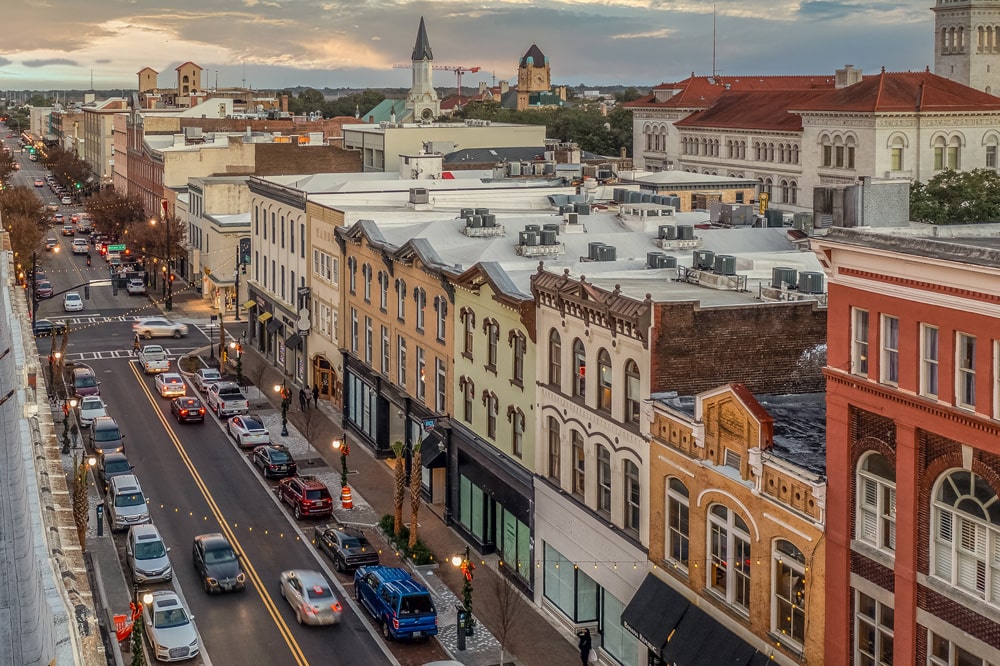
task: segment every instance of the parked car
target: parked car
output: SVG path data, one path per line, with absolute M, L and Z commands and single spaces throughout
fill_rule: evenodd
M 53 288 L 51 284 L 48 280 L 38 280 L 36 277 L 35 289 L 37 298 L 42 299 L 51 297 L 53 294 Z
M 426 587 L 418 583 L 403 569 L 383 566 L 360 566 L 355 573 L 355 596 L 380 625 L 383 637 L 387 640 L 406 638 L 424 638 L 438 634 L 437 613 L 430 594 Z
M 260 468 L 264 478 L 281 478 L 295 475 L 297 471 L 297 465 L 286 446 L 278 444 L 268 444 L 254 448 L 250 458 L 254 465 Z
M 342 617 L 342 606 L 322 573 L 310 570 L 287 570 L 280 573 L 279 586 L 281 596 L 288 601 L 295 613 L 298 624 L 319 625 L 338 624 Z
M 246 414 L 249 408 L 249 403 L 241 391 L 239 385 L 234 382 L 220 381 L 211 385 L 206 393 L 206 401 L 209 407 L 221 418 L 237 414 Z
M 161 373 L 156 375 L 155 386 L 161 397 L 174 397 L 186 395 L 186 386 L 183 379 L 179 373 Z
M 315 542 L 321 551 L 325 552 L 333 562 L 337 570 L 341 572 L 353 571 L 360 566 L 377 566 L 380 562 L 380 557 L 378 551 L 367 539 L 361 530 L 351 527 L 336 525 L 322 525 L 314 528 Z
M 122 531 L 133 525 L 148 523 L 150 519 L 145 497 L 137 479 L 132 473 L 113 477 L 109 484 L 105 500 L 105 510 L 109 527 L 113 532 Z
M 32 326 L 34 337 L 41 337 L 61 334 L 65 332 L 66 328 L 65 324 L 61 322 L 56 322 L 46 319 L 36 319 Z
M 238 415 L 230 418 L 226 423 L 226 431 L 236 442 L 239 447 L 248 448 L 263 444 L 268 444 L 271 440 L 269 432 L 258 417 L 247 415 Z
M 77 408 L 77 414 L 80 425 L 86 427 L 90 426 L 95 418 L 104 416 L 108 416 L 106 406 L 102 399 L 98 394 L 93 396 L 85 396 L 79 400 Z
M 129 530 L 125 548 L 126 562 L 132 574 L 132 583 L 144 583 L 170 581 L 173 577 L 173 571 L 167 554 L 170 549 L 166 547 L 157 528 L 151 524 L 133 525 Z
M 101 483 L 105 493 L 108 489 L 110 480 L 117 476 L 132 474 L 134 468 L 129 462 L 124 453 L 106 453 L 98 458 L 97 469 L 97 476 Z
M 199 639 L 193 623 L 194 616 L 189 613 L 175 592 L 166 590 L 152 592 L 153 601 L 148 604 L 143 603 L 143 621 L 144 633 L 157 661 L 175 661 L 191 659 L 200 653 Z
M 133 278 L 128 280 L 126 288 L 129 295 L 143 295 L 147 293 L 146 285 L 142 279 L 137 278 Z
M 96 395 L 100 395 L 100 383 L 97 379 L 93 369 L 85 365 L 80 365 L 73 368 L 70 374 L 74 395 L 79 400 L 86 396 Z
M 196 389 L 203 393 L 213 384 L 222 381 L 222 376 L 218 369 L 212 368 L 200 368 L 192 377 L 192 382 Z
M 242 568 L 239 556 L 222 533 L 211 533 L 196 536 L 193 543 L 192 554 L 194 567 L 202 582 L 204 590 L 209 593 L 228 591 L 241 591 L 245 589 L 246 576 Z
M 84 307 L 83 299 L 80 294 L 76 292 L 69 292 L 64 295 L 63 307 L 65 312 L 83 311 Z
M 111 416 L 102 416 L 94 419 L 91 426 L 91 444 L 96 454 L 106 454 L 112 452 L 124 452 L 124 437 L 116 421 Z
M 170 337 L 179 338 L 188 334 L 188 325 L 181 323 L 172 321 L 162 317 L 153 317 L 140 320 L 133 324 L 132 328 L 134 332 L 147 339 L 154 337 Z
M 204 422 L 206 410 L 199 398 L 183 396 L 174 399 L 171 403 L 171 411 L 175 418 L 179 423 L 188 422 Z
M 279 500 L 290 505 L 293 509 L 296 520 L 305 517 L 326 517 L 332 515 L 333 501 L 327 486 L 315 476 L 305 475 L 307 476 L 293 476 L 282 479 L 276 488 L 275 492 Z

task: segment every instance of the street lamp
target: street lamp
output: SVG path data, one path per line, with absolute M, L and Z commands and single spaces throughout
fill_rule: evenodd
M 291 403 L 291 392 L 287 387 L 283 378 L 282 384 L 274 386 L 275 392 L 279 394 L 281 398 L 282 422 L 282 427 L 281 436 L 288 436 L 287 421 L 287 413 Z
M 239 342 L 233 341 L 229 343 L 230 350 L 231 348 L 236 355 L 236 362 L 237 382 L 242 388 L 243 384 L 242 363 L 242 344 Z
M 164 214 L 163 223 L 165 228 L 166 238 L 166 265 L 164 268 L 164 304 L 167 311 L 172 311 L 172 258 L 170 234 L 170 221 Z M 157 222 L 156 218 L 152 218 L 149 223 L 154 226 Z M 166 211 L 166 203 L 164 203 L 164 208 Z
M 350 453 L 350 447 L 346 439 L 334 439 L 332 443 L 333 449 L 340 451 L 341 457 L 341 482 L 342 486 L 341 495 L 342 508 L 347 509 L 353 509 L 353 500 L 351 491 L 348 484 L 348 467 L 347 458 Z

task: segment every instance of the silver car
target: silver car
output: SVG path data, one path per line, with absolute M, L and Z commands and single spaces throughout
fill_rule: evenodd
M 320 572 L 309 570 L 289 570 L 281 572 L 279 584 L 281 596 L 288 601 L 295 613 L 298 624 L 319 625 L 338 624 L 342 619 L 342 606 L 324 576 Z
M 193 622 L 194 618 L 183 605 L 175 592 L 163 590 L 152 593 L 150 603 L 143 603 L 144 632 L 157 661 L 179 661 L 193 658 L 200 653 L 200 644 Z
M 205 392 L 213 384 L 222 381 L 222 376 L 218 369 L 212 368 L 200 368 L 192 377 L 192 381 L 196 389 L 201 392 Z
M 132 473 L 112 478 L 105 500 L 105 510 L 111 531 L 122 531 L 133 525 L 148 523 L 150 519 L 145 498 L 138 481 Z
M 173 576 L 172 568 L 167 554 L 170 549 L 166 547 L 157 528 L 151 524 L 131 526 L 126 543 L 126 561 L 132 573 L 133 582 L 138 583 L 169 581 Z
M 103 416 L 108 416 L 106 406 L 101 397 L 96 396 L 85 396 L 81 398 L 77 408 L 80 425 L 85 427 L 90 426 L 95 418 Z
M 132 328 L 135 333 L 147 339 L 154 337 L 170 337 L 179 338 L 188 334 L 188 325 L 181 323 L 172 321 L 163 317 L 153 317 L 140 320 L 133 324 Z

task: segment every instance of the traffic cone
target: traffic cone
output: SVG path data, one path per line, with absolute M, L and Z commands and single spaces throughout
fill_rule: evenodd
M 352 494 L 349 486 L 344 485 L 342 488 L 341 496 L 342 508 L 347 509 L 353 509 L 353 503 Z

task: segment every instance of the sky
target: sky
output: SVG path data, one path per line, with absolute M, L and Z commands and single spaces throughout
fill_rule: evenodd
M 392 65 L 408 64 L 420 17 L 424 16 L 435 64 L 483 69 L 463 76 L 463 86 L 516 80 L 517 61 L 534 42 L 549 59 L 553 85 L 634 85 L 640 89 L 713 71 L 713 5 L 716 9 L 715 71 L 723 75 L 829 74 L 849 63 L 867 72 L 917 70 L 933 64 L 933 2 L 908 0 L 719 0 L 715 3 L 692 0 L 518 0 L 406 2 L 402 0 L 5 0 L 0 48 L 0 90 L 135 89 L 138 71 L 147 65 L 158 71 L 160 87 L 175 87 L 174 67 L 189 59 L 203 67 L 204 88 L 242 86 L 268 91 L 299 85 L 321 88 L 409 87 L 410 72 Z M 436 70 L 433 81 L 437 87 L 456 85 L 454 74 Z

